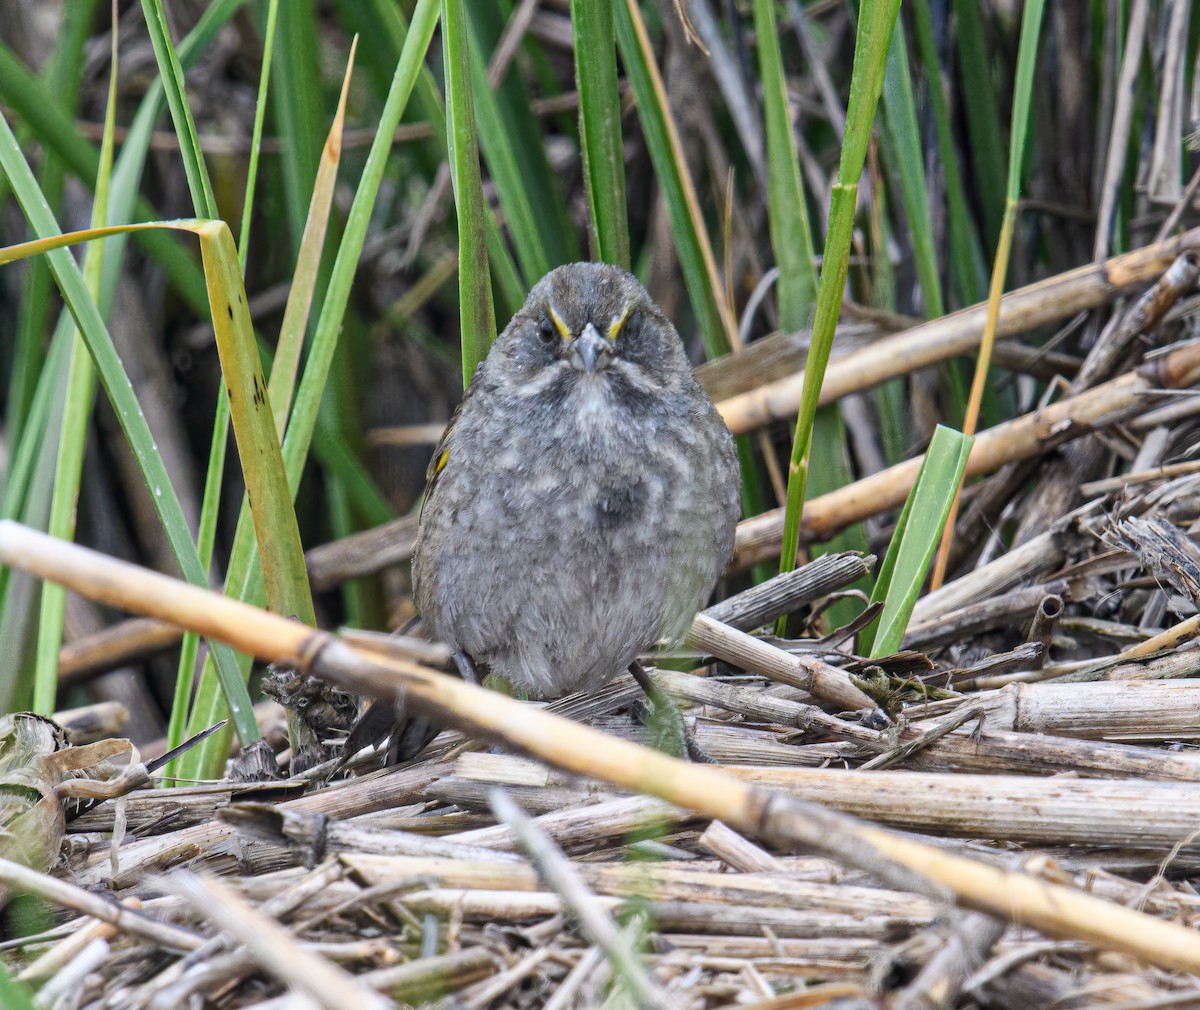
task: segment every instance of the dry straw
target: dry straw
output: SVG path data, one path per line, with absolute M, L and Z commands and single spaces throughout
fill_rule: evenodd
M 410 706 L 461 730 L 530 753 L 555 766 L 663 799 L 782 847 L 804 847 L 872 874 L 890 886 L 920 893 L 1033 927 L 1051 937 L 1081 939 L 1099 948 L 1123 952 L 1162 968 L 1200 973 L 1200 937 L 1193 931 L 1016 869 L 1003 869 L 929 845 L 780 792 L 754 785 L 711 766 L 688 764 L 455 679 L 411 661 L 361 653 L 339 638 L 222 596 L 49 537 L 13 522 L 0 522 L 0 561 L 114 606 L 166 620 L 266 660 L 292 663 L 352 691 L 388 699 L 402 692 Z

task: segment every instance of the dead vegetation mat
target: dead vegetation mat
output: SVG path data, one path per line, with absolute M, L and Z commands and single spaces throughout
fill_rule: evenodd
M 328 766 L 291 778 L 150 789 L 142 757 L 113 742 L 75 746 L 50 722 L 17 716 L 4 724 L 0 809 L 6 821 L 2 882 L 11 909 L 5 960 L 47 1007 L 97 1008 L 439 1006 L 537 1008 L 628 1006 L 1135 1008 L 1200 1006 L 1200 984 L 1179 966 L 1199 963 L 1200 938 L 1181 931 L 1179 950 L 1160 959 L 1069 915 L 1050 937 L 1030 928 L 1020 893 L 995 895 L 989 915 L 955 886 L 931 890 L 909 866 L 855 850 L 863 835 L 833 838 L 820 853 L 771 845 L 676 805 L 446 730 L 420 757 L 390 768 L 366 752 L 335 772 Z M 870 662 L 852 653 L 852 636 L 811 623 L 872 564 L 858 555 L 830 555 L 712 607 L 677 672 L 661 660 L 654 678 L 678 703 L 694 741 L 735 778 L 844 812 L 980 865 L 1106 902 L 1193 932 L 1200 904 L 1193 880 L 1200 868 L 1200 653 L 1197 649 L 1200 399 L 1194 396 L 1195 265 L 1180 245 L 1182 282 L 1163 272 L 1095 333 L 1086 360 L 1067 361 L 1056 403 L 1126 382 L 1119 404 L 1060 421 L 1031 449 L 988 455 L 985 476 L 971 485 L 959 524 L 953 580 L 919 600 L 901 654 Z M 594 695 L 553 706 L 616 737 L 647 740 L 636 686 L 625 676 Z M 404 563 L 402 531 L 385 557 L 354 542 L 338 560 L 321 554 L 313 581 L 328 584 L 382 564 Z M 787 674 L 798 662 L 830 671 L 877 707 L 852 710 Z M 742 525 L 740 560 L 754 562 L 771 536 L 761 517 Z M 873 541 L 886 542 L 886 495 L 859 506 Z M 793 614 L 787 639 L 769 633 L 776 616 Z M 97 734 L 68 712 L 66 733 Z M 737 362 L 705 381 L 737 374 Z M 266 762 L 287 769 L 286 753 Z

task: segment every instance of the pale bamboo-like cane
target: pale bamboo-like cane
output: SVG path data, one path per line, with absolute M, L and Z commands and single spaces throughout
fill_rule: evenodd
M 1037 455 L 1091 431 L 1128 419 L 1156 405 L 1155 390 L 1193 385 L 1200 371 L 1200 345 L 1189 344 L 1087 391 L 1003 423 L 977 434 L 964 476 L 969 477 L 993 473 L 1005 464 Z M 827 538 L 844 527 L 903 504 L 918 475 L 924 456 L 909 459 L 812 500 L 805 507 L 802 542 Z M 784 508 L 777 508 L 742 521 L 737 527 L 735 564 L 743 566 L 760 562 L 778 553 L 782 538 Z
M 803 846 L 873 874 L 894 887 L 926 894 L 1032 927 L 1052 937 L 1082 939 L 1102 949 L 1119 951 L 1166 969 L 1200 973 L 1200 936 L 1191 930 L 1020 871 L 1001 869 L 927 845 L 841 813 L 736 779 L 715 767 L 683 762 L 398 658 L 359 654 L 340 638 L 220 595 L 62 541 L 7 520 L 0 522 L 0 562 L 64 585 L 88 597 L 131 611 L 161 618 L 266 660 L 295 664 L 352 691 L 390 699 L 402 691 L 411 707 L 466 732 L 508 743 L 558 767 L 661 798 L 781 846 Z
M 1182 254 L 1200 249 L 1200 229 L 1194 229 L 1168 240 L 1078 268 L 1007 293 L 1001 298 L 998 336 L 1002 339 L 1098 306 L 1156 279 Z M 951 357 L 973 353 L 982 336 L 989 306 L 983 302 L 876 341 L 830 362 L 822 386 L 820 403 L 826 404 Z M 730 429 L 739 435 L 776 420 L 795 417 L 803 381 L 803 370 L 718 402 L 717 407 Z

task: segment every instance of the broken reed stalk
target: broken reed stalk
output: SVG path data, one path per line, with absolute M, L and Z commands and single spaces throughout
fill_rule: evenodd
M 77 885 L 50 876 L 7 859 L 0 859 L 0 881 L 7 889 L 35 895 L 53 903 L 110 924 L 120 930 L 165 948 L 186 951 L 196 950 L 205 942 L 205 938 L 187 929 L 148 917 L 129 905 L 118 903 Z
M 834 702 L 848 710 L 876 710 L 876 703 L 853 683 L 845 672 L 817 658 L 793 655 L 746 633 L 727 626 L 701 613 L 696 615 L 687 638 L 688 643 L 718 658 L 752 672 L 760 673 L 769 679 L 805 690 L 814 695 Z
M 1114 681 L 1062 684 L 1014 684 L 971 700 L 985 709 L 985 729 L 1095 739 L 1152 741 L 1157 740 L 1194 739 L 1200 735 L 1200 679 Z
M 1008 293 L 1001 300 L 997 339 L 1011 336 L 1098 306 L 1157 278 L 1182 254 L 1200 249 L 1200 227 L 1171 239 L 1049 278 Z M 981 303 L 879 340 L 867 346 L 830 361 L 825 374 L 819 402 L 823 405 L 948 358 L 972 353 L 980 342 L 987 316 L 988 303 Z M 734 434 L 745 433 L 775 420 L 791 418 L 796 414 L 804 374 L 802 370 L 777 381 L 719 402 L 717 408 Z
M 663 799 L 779 845 L 806 847 L 873 874 L 892 886 L 948 900 L 1032 927 L 1050 936 L 1081 939 L 1100 948 L 1124 952 L 1162 968 L 1200 973 L 1200 937 L 1191 930 L 1022 872 L 999 869 L 742 780 L 713 767 L 686 763 L 400 659 L 361 655 L 337 637 L 222 596 L 52 538 L 9 520 L 0 522 L 0 562 L 123 609 L 162 618 L 262 659 L 296 665 L 351 691 L 391 700 L 401 693 L 414 709 L 478 737 L 504 742 L 559 767 Z
M 1200 372 L 1200 345 L 1191 344 L 1152 361 L 1109 382 L 977 434 L 964 478 L 992 473 L 1008 463 L 1040 454 L 1092 431 L 1144 412 L 1157 402 L 1155 390 L 1188 387 Z M 916 479 L 923 459 L 920 455 L 807 502 L 803 519 L 802 543 L 826 539 L 844 527 L 903 504 Z M 737 528 L 735 565 L 745 566 L 771 559 L 778 551 L 782 540 L 784 509 L 778 508 L 741 522 Z
M 736 766 L 725 769 L 728 775 L 766 788 L 805 796 L 809 801 L 900 829 L 941 836 L 1020 841 L 1038 845 L 1094 845 L 1149 850 L 1166 857 L 1174 845 L 1190 838 L 1200 820 L 1200 803 L 1194 782 L 1085 778 L 1063 781 L 1050 776 L 1008 775 L 910 771 L 904 773 L 818 768 Z M 1186 847 L 1195 854 L 1195 840 Z
M 908 638 L 924 640 L 955 612 L 985 600 L 990 600 L 1034 578 L 1040 573 L 1054 571 L 1066 557 L 1064 539 L 1053 529 L 1010 549 L 985 565 L 968 572 L 959 578 L 920 598 L 914 607 L 906 634 L 906 647 L 919 648 L 908 644 Z

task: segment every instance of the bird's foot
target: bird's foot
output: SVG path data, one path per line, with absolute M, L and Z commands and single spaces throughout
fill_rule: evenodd
M 453 653 L 453 660 L 461 678 L 467 683 L 477 687 L 483 687 L 483 680 L 480 675 L 471 656 L 461 649 Z
M 655 744 L 658 749 L 676 756 L 685 756 L 694 763 L 717 764 L 716 760 L 698 743 L 687 729 L 683 715 L 678 705 L 655 684 L 643 666 L 636 659 L 629 667 L 629 671 L 644 692 L 647 699 L 653 707 L 652 712 L 647 711 L 644 705 L 634 709 L 634 719 L 642 725 L 651 727 L 655 737 Z

